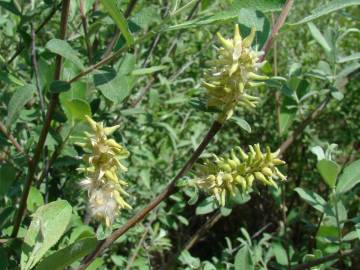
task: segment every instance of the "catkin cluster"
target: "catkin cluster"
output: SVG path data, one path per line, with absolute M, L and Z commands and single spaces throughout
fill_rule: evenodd
M 125 147 L 119 144 L 114 139 L 108 139 L 107 136 L 112 134 L 119 126 L 108 127 L 104 127 L 102 123 L 98 123 L 86 115 L 86 119 L 92 130 L 92 133 L 85 132 L 86 138 L 86 142 L 77 144 L 83 147 L 86 153 L 83 158 L 87 166 L 78 170 L 85 172 L 86 178 L 80 182 L 82 187 L 88 191 L 89 199 L 89 207 L 92 216 L 109 226 L 113 221 L 120 209 L 126 208 L 131 209 L 131 206 L 125 202 L 123 195 L 128 195 L 123 188 L 128 184 L 117 176 L 119 171 L 127 172 L 127 168 L 119 162 L 130 154 Z
M 255 36 L 255 28 L 251 28 L 251 33 L 242 40 L 238 25 L 236 25 L 233 39 L 225 39 L 221 34 L 217 34 L 222 46 L 218 51 L 219 54 L 218 59 L 208 62 L 212 67 L 205 75 L 205 80 L 202 85 L 208 90 L 209 97 L 208 102 L 208 107 L 216 107 L 222 111 L 218 120 L 222 122 L 231 117 L 236 106 L 239 104 L 249 108 L 254 108 L 258 102 L 259 98 L 248 94 L 249 89 L 262 85 L 264 83 L 255 81 L 268 79 L 268 77 L 256 74 L 258 68 L 262 65 L 259 61 L 259 57 L 262 53 L 252 49 L 251 46 Z
M 282 180 L 286 180 L 286 177 L 278 170 L 277 166 L 285 164 L 286 163 L 278 158 L 279 151 L 272 153 L 268 146 L 265 153 L 262 152 L 258 143 L 253 146 L 249 146 L 250 151 L 246 153 L 239 147 L 236 148 L 237 154 L 233 149 L 228 157 L 218 157 L 214 154 L 212 160 L 206 160 L 204 164 L 197 164 L 196 166 L 197 178 L 193 181 L 199 188 L 214 196 L 221 206 L 225 205 L 227 196 L 234 196 L 237 190 L 243 193 L 247 192 L 253 186 L 256 181 L 265 185 L 278 186 L 274 180 L 278 179 Z

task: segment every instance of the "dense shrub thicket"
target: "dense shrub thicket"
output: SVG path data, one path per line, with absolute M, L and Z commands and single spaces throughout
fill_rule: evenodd
M 315 1 L 249 0 L 151 0 L 57 0 L 33 1 L 4 0 L 0 4 L 0 269 L 252 269 L 360 269 L 360 220 L 359 216 L 360 148 L 360 9 L 358 0 L 321 0 Z

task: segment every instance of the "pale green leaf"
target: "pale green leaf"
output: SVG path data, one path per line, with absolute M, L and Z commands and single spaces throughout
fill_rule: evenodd
M 89 103 L 85 100 L 79 99 L 73 99 L 71 100 L 64 100 L 62 103 L 65 112 L 68 118 L 72 120 L 73 121 L 77 120 L 84 121 L 85 119 L 85 115 L 91 116 L 92 115 L 91 110 Z
M 323 179 L 329 187 L 333 188 L 336 184 L 336 180 L 338 175 L 340 171 L 340 167 L 336 162 L 329 160 L 325 159 L 321 159 L 317 164 L 317 168 Z
M 158 65 L 160 66 L 155 66 L 147 68 L 143 68 L 134 70 L 130 73 L 132 74 L 130 75 L 137 76 L 145 75 L 157 72 L 163 70 L 167 68 L 167 66 L 163 65 Z
M 320 195 L 316 193 L 311 191 L 307 191 L 303 189 L 298 187 L 299 188 L 295 188 L 295 190 L 302 199 L 314 208 L 319 211 L 323 213 L 327 213 L 331 215 L 333 215 L 333 211 L 328 207 L 327 203 Z
M 71 219 L 72 209 L 71 205 L 66 200 L 58 200 L 45 205 L 38 208 L 34 214 L 30 225 L 25 235 L 21 256 L 21 269 L 25 270 L 33 268 L 51 247 L 55 245 L 64 233 Z
M 286 251 L 282 244 L 279 242 L 273 242 L 272 245 L 273 252 L 274 252 L 277 263 L 278 263 L 281 265 L 287 266 L 288 264 L 288 260 Z
M 360 182 L 360 160 L 357 160 L 346 167 L 341 175 L 340 175 L 336 190 L 338 194 L 339 193 L 344 193 L 350 190 L 356 185 Z
M 354 53 L 348 56 L 346 56 L 338 57 L 337 62 L 338 63 L 345 63 L 351 61 L 352 61 L 360 59 L 360 52 L 356 52 L 358 53 Z
M 129 95 L 134 83 L 134 77 L 130 76 L 122 75 L 118 74 L 113 70 L 108 71 L 99 71 L 93 75 L 93 80 L 96 88 L 98 88 L 105 97 L 111 101 L 115 103 L 120 103 Z
M 248 246 L 244 246 L 236 253 L 235 258 L 234 264 L 235 270 L 251 270 L 255 269 L 255 267 L 250 251 Z
M 44 200 L 42 195 L 38 189 L 34 187 L 31 187 L 30 190 L 27 201 L 27 209 L 32 213 L 39 207 L 43 205 L 44 205 Z
M 84 69 L 82 62 L 78 56 L 78 54 L 66 41 L 58 39 L 53 39 L 48 42 L 47 43 L 45 47 L 50 51 L 54 53 L 59 55 L 75 64 L 78 68 L 83 69 Z
M 327 41 L 320 31 L 319 30 L 314 24 L 310 22 L 308 25 L 310 31 L 315 40 L 323 47 L 326 53 L 330 53 L 331 49 L 331 48 Z
M 209 197 L 207 198 L 201 202 L 200 202 L 196 208 L 196 215 L 204 215 L 212 212 L 218 208 L 218 206 L 213 197 Z
M 247 121 L 242 118 L 238 117 L 233 117 L 230 119 L 234 120 L 237 125 L 238 125 L 244 130 L 249 133 L 251 133 L 251 127 Z

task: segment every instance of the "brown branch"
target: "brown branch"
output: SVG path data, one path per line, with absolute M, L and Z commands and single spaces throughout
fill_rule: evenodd
M 318 259 L 312 260 L 308 262 L 292 267 L 291 270 L 303 270 L 310 269 L 310 268 L 324 263 L 327 262 L 341 258 L 346 256 L 350 256 L 356 253 L 360 252 L 360 248 L 354 248 L 356 249 L 352 249 L 344 251 L 331 254 Z
M 273 42 L 277 35 L 280 29 L 283 25 L 286 19 L 293 4 L 294 0 L 287 0 L 271 32 L 269 37 L 264 45 L 262 50 L 264 53 L 264 54 L 260 59 L 261 63 L 264 59 L 266 54 L 267 54 L 271 47 Z
M 52 94 L 48 110 L 46 116 L 45 121 L 40 134 L 38 142 L 36 146 L 32 161 L 29 165 L 28 172 L 18 211 L 15 217 L 13 230 L 11 236 L 16 237 L 26 208 L 26 204 L 28 196 L 34 177 L 38 164 L 40 160 L 44 145 L 49 129 L 52 118 L 58 99 L 58 94 Z M 62 4 L 62 9 L 60 25 L 60 39 L 65 39 L 66 36 L 68 16 L 69 12 L 70 0 L 64 0 Z M 60 79 L 62 64 L 62 57 L 58 55 L 55 62 L 55 69 L 54 80 L 58 80 Z
M 0 130 L 11 143 L 12 143 L 19 153 L 23 154 L 28 160 L 30 163 L 30 160 L 27 154 L 21 145 L 17 142 L 16 138 L 11 135 L 8 131 L 5 125 L 0 120 Z
M 54 7 L 49 14 L 40 25 L 36 28 L 35 33 L 37 34 L 52 18 L 55 14 L 58 9 L 61 5 L 61 3 L 60 3 Z M 17 56 L 25 49 L 25 45 L 22 43 L 20 43 L 18 47 L 18 48 L 14 54 L 7 62 L 8 65 L 12 63 Z

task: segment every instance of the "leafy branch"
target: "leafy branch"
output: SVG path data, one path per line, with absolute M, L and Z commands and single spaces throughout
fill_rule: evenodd
M 16 237 L 18 233 L 23 216 L 26 209 L 26 204 L 29 193 L 39 161 L 40 161 L 41 155 L 48 132 L 58 99 L 58 94 L 54 92 L 51 96 L 49 105 L 44 124 L 41 131 L 38 142 L 35 149 L 32 161 L 29 165 L 26 180 L 24 185 L 24 189 L 21 197 L 20 202 L 19 208 L 15 216 L 14 225 L 13 230 L 11 236 Z M 65 39 L 66 35 L 67 28 L 67 24 L 69 12 L 70 0 L 64 0 L 62 4 L 62 9 L 60 25 L 60 33 L 59 35 L 60 39 Z M 59 80 L 61 75 L 62 63 L 62 58 L 59 54 L 56 58 L 55 67 L 54 80 Z
M 124 225 L 118 229 L 113 232 L 109 237 L 99 243 L 93 252 L 87 257 L 85 259 L 82 264 L 78 269 L 79 270 L 86 269 L 95 258 L 100 255 L 102 251 L 112 244 L 113 242 L 143 219 L 145 216 L 162 202 L 177 191 L 176 184 L 177 180 L 178 180 L 188 172 L 209 143 L 211 140 L 223 126 L 221 122 L 215 121 L 214 122 L 200 144 L 180 171 L 165 189 L 162 193 L 161 193 L 154 199 L 142 210 L 136 214 Z M 272 30 L 278 32 L 282 25 L 283 25 L 293 3 L 293 0 L 288 0 L 285 4 L 283 9 L 278 19 L 282 23 L 276 23 L 277 27 Z M 271 41 L 267 43 L 272 44 L 273 37 L 274 35 L 270 34 Z M 267 49 L 266 53 L 269 51 Z

